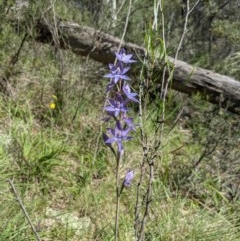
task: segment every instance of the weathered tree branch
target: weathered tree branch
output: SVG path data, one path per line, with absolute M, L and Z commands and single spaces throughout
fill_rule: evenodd
M 209 101 L 213 103 L 217 103 L 231 111 L 240 114 L 240 82 L 230 77 L 216 73 L 212 71 L 190 65 L 182 61 L 178 60 L 175 61 L 175 65 L 172 83 L 170 87 L 174 89 L 191 95 L 195 93 L 200 93 Z M 114 52 L 117 51 L 120 41 L 120 39 L 89 27 L 81 26 L 75 23 L 67 22 L 59 22 L 58 26 L 59 36 L 61 36 L 60 42 L 62 48 L 69 48 L 74 52 L 78 54 L 88 56 L 93 59 L 101 62 L 105 64 L 113 62 L 115 58 Z M 38 25 L 38 31 L 39 33 L 38 40 L 44 42 L 48 42 L 52 41 L 51 32 L 48 25 L 42 23 Z M 129 52 L 135 53 L 138 58 L 143 58 L 146 52 L 145 48 L 132 43 L 123 43 L 122 46 Z M 156 71 L 161 71 L 161 66 L 156 66 Z M 173 58 L 169 57 L 169 61 L 173 63 Z

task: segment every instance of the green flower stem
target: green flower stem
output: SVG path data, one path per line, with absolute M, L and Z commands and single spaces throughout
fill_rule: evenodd
M 116 208 L 115 221 L 115 225 L 114 240 L 117 241 L 118 241 L 118 231 L 119 219 L 119 215 L 120 199 L 120 194 L 119 177 L 119 171 L 120 163 L 122 159 L 122 153 L 118 153 L 116 160 L 117 161 L 116 174 Z

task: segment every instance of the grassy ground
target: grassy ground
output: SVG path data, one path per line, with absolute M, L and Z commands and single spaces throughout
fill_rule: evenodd
M 9 181 L 11 180 L 23 205 L 26 209 L 37 232 L 43 241 L 80 240 L 113 240 L 115 207 L 115 161 L 109 150 L 105 147 L 101 139 L 102 125 L 102 106 L 103 108 L 106 81 L 101 77 L 106 71 L 105 67 L 75 55 L 68 51 L 57 50 L 52 46 L 41 44 L 30 40 L 25 43 L 17 63 L 9 71 L 9 61 L 18 48 L 23 36 L 15 34 L 9 25 L 5 25 L 6 34 L 2 33 L 0 41 L 1 46 L 0 55 L 2 65 L 0 69 L 1 79 L 8 78 L 8 94 L 1 92 L 0 99 L 0 240 L 24 241 L 37 240 L 21 208 Z M 222 114 L 210 115 L 213 109 L 198 100 L 190 100 L 183 96 L 170 102 L 167 111 L 168 118 L 165 127 L 164 147 L 161 156 L 156 161 L 153 185 L 153 197 L 146 230 L 145 240 L 180 241 L 214 241 L 223 240 L 236 241 L 240 240 L 239 220 L 238 164 L 239 154 L 238 147 L 239 141 L 234 134 L 239 134 L 239 129 L 222 128 L 230 121 L 230 117 Z M 124 160 L 120 168 L 121 181 L 129 167 L 135 170 L 136 175 L 132 187 L 124 191 L 121 197 L 120 214 L 120 240 L 134 240 L 134 216 L 137 185 L 139 177 L 142 152 L 139 143 L 139 132 L 137 132 L 134 141 L 127 146 Z M 158 114 L 156 106 L 152 105 L 146 109 L 145 129 L 150 141 L 153 136 L 154 120 Z M 185 104 L 196 114 L 190 114 L 191 119 L 180 118 L 178 123 L 172 128 L 174 122 L 179 112 L 174 113 L 175 108 L 181 110 Z M 220 140 L 219 148 L 210 153 L 205 153 L 204 160 L 197 168 L 191 168 L 206 150 L 206 146 L 210 148 L 216 143 L 216 139 Z M 223 136 L 219 134 L 214 127 L 226 131 Z M 236 184 L 234 188 L 227 183 L 230 179 Z M 236 119 L 231 119 L 231 125 L 237 124 Z M 225 154 L 219 154 L 224 150 Z
M 12 180 L 19 195 L 40 237 L 44 240 L 113 240 L 115 204 L 114 173 L 115 163 L 112 156 L 104 146 L 100 138 L 104 85 L 102 80 L 86 79 L 87 71 L 80 69 L 85 62 L 75 57 L 70 59 L 70 53 L 65 53 L 65 62 L 71 66 L 64 75 L 65 83 L 62 90 L 63 95 L 60 105 L 54 89 L 57 70 L 51 61 L 46 65 L 41 62 L 47 52 L 48 47 L 42 46 L 43 56 L 38 56 L 34 65 L 29 62 L 21 62 L 22 73 L 12 77 L 14 95 L 10 97 L 2 96 L 0 102 L 1 130 L 0 169 L 1 229 L 0 240 L 37 240 L 34 235 L 19 205 L 8 181 Z M 146 233 L 146 240 L 212 240 L 240 240 L 240 233 L 238 229 L 237 201 L 233 202 L 228 201 L 215 187 L 215 182 L 209 174 L 199 185 L 192 183 L 184 184 L 185 190 L 179 183 L 181 174 L 194 156 L 201 150 L 200 144 L 193 143 L 191 129 L 182 129 L 178 124 L 167 137 L 168 141 L 164 149 L 165 154 L 163 160 L 157 160 L 154 181 L 153 200 Z M 141 157 L 141 149 L 136 135 L 135 141 L 128 146 L 125 158 L 120 170 L 122 178 L 128 168 L 133 168 L 137 175 L 132 187 L 124 192 L 121 198 L 120 231 L 121 240 L 134 240 L 134 211 L 137 182 Z M 202 197 L 196 197 L 190 194 L 193 188 L 198 188 Z M 151 137 L 151 125 L 146 121 L 146 128 Z M 53 101 L 56 105 L 55 109 L 49 108 Z M 172 151 L 177 149 L 183 146 L 177 154 Z M 172 125 L 167 125 L 166 130 Z

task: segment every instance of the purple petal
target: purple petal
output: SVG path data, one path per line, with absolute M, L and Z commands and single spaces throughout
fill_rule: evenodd
M 124 84 L 123 88 L 122 89 L 127 98 L 132 101 L 135 102 L 139 103 L 139 101 L 134 97 L 137 96 L 137 94 L 133 92 L 131 94 L 131 90 L 129 85 L 128 84 Z
M 115 54 L 118 60 L 124 63 L 129 63 L 138 62 L 135 60 L 131 60 L 131 59 L 133 55 L 131 54 L 126 54 L 126 53 L 125 49 L 121 49 L 118 54 L 116 51 Z
M 102 77 L 109 78 L 114 78 L 116 76 L 110 73 L 108 74 L 106 74 Z
M 125 118 L 127 117 L 123 118 L 124 121 L 128 126 L 131 130 L 136 131 L 136 128 L 134 127 L 138 126 L 138 124 L 134 124 L 133 122 L 133 118 Z
M 110 63 L 109 66 L 110 71 L 111 70 L 115 67 L 117 67 L 115 65 Z
M 125 123 L 128 125 L 132 125 L 133 123 L 133 118 L 124 118 Z
M 128 129 L 122 131 L 122 135 L 123 137 L 127 137 L 128 133 L 132 130 L 130 128 L 126 128 Z
M 115 130 L 111 128 L 109 128 L 108 131 L 112 136 L 115 136 Z
M 107 144 L 111 144 L 117 141 L 117 140 L 114 136 L 113 138 L 110 138 L 104 142 Z
M 117 121 L 116 123 L 116 127 L 118 130 L 122 130 L 122 126 L 120 122 L 121 121 Z
M 102 135 L 104 142 L 108 140 L 109 138 L 107 134 L 105 133 L 102 134 Z
M 130 93 L 131 91 L 131 89 L 129 85 L 127 84 L 126 83 L 123 87 L 124 93 L 126 90 L 126 93 Z
M 127 174 L 125 176 L 124 183 L 123 183 L 125 187 L 130 187 L 133 179 L 134 177 L 134 172 L 132 170 L 128 170 Z
M 122 74 L 124 74 L 129 71 L 130 67 L 127 67 L 123 69 L 121 73 Z
M 116 108 L 112 106 L 108 106 L 104 108 L 105 110 L 111 112 L 115 112 Z
M 122 141 L 119 141 L 117 142 L 118 146 L 118 152 L 121 153 L 123 152 L 123 145 Z
M 121 75 L 121 78 L 127 80 L 132 80 L 126 75 Z
M 111 144 L 112 143 L 106 143 L 108 141 L 109 137 L 104 133 L 102 134 L 103 138 L 104 142 L 105 142 L 106 146 L 110 148 L 114 155 L 116 156 L 116 153 L 114 149 Z
M 120 80 L 121 76 L 117 75 L 115 75 L 114 78 L 114 82 L 115 84 Z

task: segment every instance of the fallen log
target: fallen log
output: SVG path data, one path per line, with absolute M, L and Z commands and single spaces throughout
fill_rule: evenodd
M 209 101 L 218 104 L 234 113 L 240 114 L 240 82 L 230 77 L 216 73 L 212 71 L 205 69 L 193 66 L 183 61 L 177 60 L 174 62 L 173 58 L 169 57 L 170 62 L 174 63 L 174 70 L 172 82 L 170 87 L 178 91 L 191 95 L 195 93 L 199 93 Z M 60 37 L 59 41 L 62 48 L 68 48 L 77 54 L 87 56 L 97 61 L 107 64 L 113 62 L 115 58 L 115 50 L 116 52 L 121 41 L 120 39 L 92 28 L 69 22 L 59 21 L 58 26 L 58 32 Z M 38 35 L 37 40 L 44 42 L 48 42 L 53 41 L 53 38 L 51 28 L 46 24 L 42 23 L 38 25 Z M 132 43 L 128 43 L 124 42 L 121 46 L 129 52 L 134 53 L 139 58 L 144 58 L 146 52 L 145 48 Z M 161 66 L 155 66 L 157 71 L 161 71 Z

